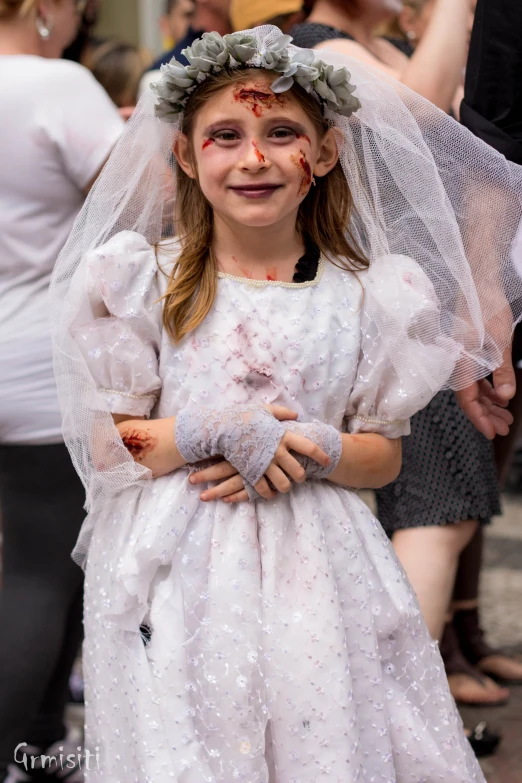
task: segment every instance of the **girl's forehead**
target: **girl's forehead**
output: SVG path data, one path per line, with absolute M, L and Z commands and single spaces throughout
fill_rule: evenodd
M 291 118 L 306 122 L 306 113 L 291 91 L 277 94 L 271 90 L 271 86 L 275 79 L 273 75 L 262 72 L 257 73 L 253 72 L 249 77 L 229 84 L 210 98 L 204 105 L 200 111 L 200 119 L 206 123 L 212 121 L 212 115 L 222 114 L 224 112 L 259 120 L 268 118 L 274 113 L 287 115 Z

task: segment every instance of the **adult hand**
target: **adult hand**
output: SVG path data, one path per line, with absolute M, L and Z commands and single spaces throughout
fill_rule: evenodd
M 491 440 L 498 435 L 507 435 L 514 418 L 505 408 L 516 393 L 516 382 L 512 359 L 511 345 L 504 351 L 502 365 L 493 372 L 493 385 L 485 379 L 474 383 L 456 394 L 461 408 L 472 423 L 487 438 Z

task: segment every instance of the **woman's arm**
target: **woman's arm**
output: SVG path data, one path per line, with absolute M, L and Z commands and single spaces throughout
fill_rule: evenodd
M 388 66 L 358 43 L 346 40 L 326 41 L 315 48 L 330 48 L 360 61 L 388 74 L 427 99 L 446 112 L 451 108 L 457 88 L 461 85 L 466 59 L 469 31 L 470 0 L 437 0 L 430 22 L 423 37 L 410 59 L 405 58 L 403 67 L 399 69 Z
M 338 465 L 328 478 L 332 482 L 355 489 L 377 489 L 384 486 L 397 478 L 401 469 L 402 453 L 402 443 L 400 438 L 392 440 L 375 433 L 363 433 L 359 434 L 342 434 L 342 453 Z

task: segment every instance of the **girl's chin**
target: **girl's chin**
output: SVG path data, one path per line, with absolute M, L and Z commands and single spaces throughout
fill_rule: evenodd
M 219 210 L 222 215 L 226 217 L 227 222 L 232 221 L 243 226 L 256 227 L 268 227 L 280 222 L 287 216 L 289 220 L 296 220 L 296 214 L 300 205 L 293 205 L 289 208 L 285 208 L 280 205 L 270 204 L 263 204 L 259 202 L 249 202 L 242 205 L 240 209 L 234 209 L 229 211 Z

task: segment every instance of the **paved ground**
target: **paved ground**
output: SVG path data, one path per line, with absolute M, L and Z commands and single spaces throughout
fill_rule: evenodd
M 483 620 L 491 642 L 522 653 L 522 498 L 505 497 L 504 502 L 504 515 L 496 520 L 487 533 L 486 560 L 481 589 Z M 467 725 L 474 725 L 481 720 L 485 720 L 494 728 L 499 728 L 503 735 L 503 743 L 496 755 L 486 760 L 482 764 L 488 783 L 522 783 L 522 685 L 512 689 L 510 702 L 504 707 L 477 710 L 463 709 L 462 714 Z

